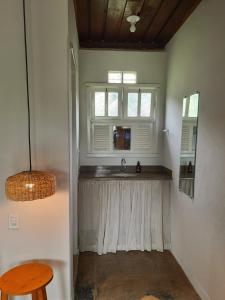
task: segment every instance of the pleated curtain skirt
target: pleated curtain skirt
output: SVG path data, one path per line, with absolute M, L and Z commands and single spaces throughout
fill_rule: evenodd
M 99 254 L 105 254 L 109 252 L 115 253 L 118 249 L 127 251 L 134 250 L 148 251 L 155 250 L 162 251 L 170 248 L 170 181 L 148 180 L 81 180 L 79 184 L 78 210 L 79 222 L 79 251 L 93 251 Z

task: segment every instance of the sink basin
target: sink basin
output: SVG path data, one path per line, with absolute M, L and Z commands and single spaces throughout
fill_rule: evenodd
M 122 172 L 118 173 L 112 173 L 111 176 L 114 177 L 134 177 L 138 174 L 134 173 L 127 173 Z

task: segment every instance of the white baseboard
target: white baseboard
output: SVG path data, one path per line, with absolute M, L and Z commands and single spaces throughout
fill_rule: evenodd
M 170 250 L 173 255 L 189 280 L 198 294 L 202 300 L 212 300 L 200 283 L 193 275 L 190 270 L 179 258 L 173 250 L 172 248 L 171 250 Z

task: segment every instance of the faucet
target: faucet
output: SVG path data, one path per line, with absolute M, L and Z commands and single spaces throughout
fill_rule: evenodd
M 120 167 L 121 172 L 125 172 L 126 168 L 127 168 L 126 163 L 126 162 L 125 158 L 122 158 L 121 161 L 121 169 Z

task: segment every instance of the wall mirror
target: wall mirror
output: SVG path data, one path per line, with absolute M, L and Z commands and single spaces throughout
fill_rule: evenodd
M 179 186 L 179 190 L 186 194 L 191 198 L 194 198 L 195 171 L 196 159 L 196 147 L 197 143 L 198 123 L 198 117 L 199 97 L 199 93 L 195 93 L 183 99 L 182 122 L 181 148 L 180 157 L 180 167 Z
M 122 126 L 114 126 L 113 129 L 113 140 L 114 150 L 130 150 L 131 146 L 131 128 Z

